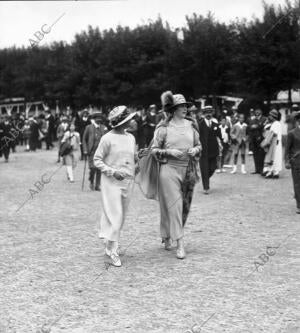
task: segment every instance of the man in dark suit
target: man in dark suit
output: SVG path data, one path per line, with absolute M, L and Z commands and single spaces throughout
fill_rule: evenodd
M 145 122 L 145 137 L 146 143 L 145 141 L 146 147 L 148 147 L 153 138 L 155 129 L 158 122 L 157 111 L 156 106 L 157 105 L 153 104 L 151 106 L 150 104 L 149 110 L 146 117 Z
M 264 126 L 267 120 L 267 118 L 263 116 L 262 117 L 262 112 L 259 108 L 255 110 L 255 118 L 250 120 L 248 131 L 249 129 L 250 142 L 252 149 L 255 167 L 255 171 L 251 173 L 254 174 L 261 174 L 263 171 L 265 154 L 265 150 L 264 149 L 260 147 L 260 145 L 263 140 L 263 134 Z
M 285 158 L 286 162 L 286 168 L 292 170 L 292 175 L 294 187 L 295 197 L 297 205 L 297 214 L 300 214 L 300 111 L 294 116 L 296 127 L 288 133 L 286 148 Z
M 54 139 L 54 135 L 55 121 L 54 117 L 49 109 L 47 109 L 45 119 L 47 124 L 46 127 L 45 140 L 46 144 L 46 148 L 48 151 L 50 147 L 52 148 L 54 147 L 52 142 Z
M 36 117 L 33 117 L 30 124 L 30 130 L 29 143 L 30 151 L 36 151 L 37 148 L 39 143 L 39 125 Z
M 2 156 L 2 152 L 4 154 L 5 162 L 8 162 L 9 158 L 10 148 L 12 147 L 12 143 L 15 141 L 18 134 L 15 134 L 15 132 L 8 116 L 5 116 L 4 121 L 0 123 L 0 147 L 1 153 L 0 157 Z
M 94 112 L 91 116 L 91 124 L 86 127 L 83 136 L 82 144 L 83 146 L 83 152 L 86 158 L 88 158 L 90 173 L 89 177 L 90 185 L 90 189 L 93 190 L 100 191 L 100 183 L 101 171 L 94 166 L 93 158 L 96 150 L 99 144 L 101 137 L 106 133 L 107 129 L 102 123 L 103 116 L 101 112 Z M 96 176 L 96 183 L 94 187 L 94 180 Z
M 221 140 L 221 134 L 218 123 L 215 119 L 212 118 L 213 114 L 213 110 L 212 106 L 206 106 L 203 111 L 203 118 L 197 119 L 199 128 L 201 145 L 202 145 L 202 152 L 200 160 L 200 165 L 202 181 L 204 191 L 205 195 L 209 193 L 210 186 L 209 181 L 210 177 L 213 175 L 217 167 L 217 157 L 219 156 Z

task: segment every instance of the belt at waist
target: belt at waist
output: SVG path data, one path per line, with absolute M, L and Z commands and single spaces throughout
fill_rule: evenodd
M 187 167 L 189 162 L 189 159 L 185 159 L 181 160 L 182 159 L 170 158 L 169 156 L 168 160 L 168 164 L 171 165 L 178 166 Z

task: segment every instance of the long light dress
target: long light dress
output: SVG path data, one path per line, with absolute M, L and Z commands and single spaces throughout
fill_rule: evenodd
M 276 143 L 273 154 L 273 163 L 270 170 L 271 171 L 275 174 L 279 174 L 280 171 L 282 171 L 282 162 L 283 158 L 282 151 L 282 132 L 281 125 L 279 121 L 274 121 L 270 127 L 270 131 L 274 133 L 276 136 L 275 141 L 276 139 Z
M 122 134 L 118 134 L 111 130 L 102 137 L 94 156 L 94 163 L 96 167 L 100 169 L 102 173 L 101 180 L 101 190 L 103 210 L 100 223 L 99 237 L 111 241 L 119 241 L 120 233 L 124 223 L 134 182 L 135 166 L 135 153 L 136 145 L 134 136 L 128 133 Z M 121 181 L 115 179 L 113 175 L 115 171 L 121 171 L 126 173 L 127 177 Z

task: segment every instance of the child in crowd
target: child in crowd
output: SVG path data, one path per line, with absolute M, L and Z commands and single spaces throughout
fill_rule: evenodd
M 71 149 L 67 154 L 63 156 L 63 163 L 66 167 L 67 175 L 68 180 L 72 183 L 74 182 L 73 169 L 76 167 L 78 159 L 78 153 L 80 145 L 80 137 L 79 133 L 75 131 L 75 126 L 72 122 L 69 129 L 69 130 L 66 131 L 61 142 L 62 144 L 65 142 L 69 141 L 70 145 L 71 145 Z
M 219 126 L 221 134 L 221 143 L 223 148 L 218 163 L 218 169 L 216 172 L 218 173 L 227 171 L 224 169 L 224 165 L 225 157 L 227 156 L 230 145 L 230 127 L 226 124 L 227 122 L 226 117 L 222 117 L 221 119 L 221 123 Z
M 241 159 L 242 163 L 241 168 L 241 172 L 242 174 L 246 174 L 245 163 L 246 143 L 247 139 L 247 124 L 245 123 L 245 119 L 244 114 L 239 114 L 238 119 L 238 120 L 233 126 L 230 134 L 232 142 L 233 147 L 234 159 L 234 164 L 233 169 L 230 173 L 235 174 L 237 171 L 237 165 L 239 152 L 241 152 Z

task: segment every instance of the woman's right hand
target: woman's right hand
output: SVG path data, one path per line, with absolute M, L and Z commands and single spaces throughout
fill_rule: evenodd
M 125 173 L 119 171 L 115 171 L 113 175 L 115 179 L 116 179 L 120 181 L 124 180 L 125 176 Z
M 167 154 L 176 158 L 181 158 L 183 156 L 183 152 L 179 151 L 181 150 L 175 149 L 168 149 L 167 152 Z

